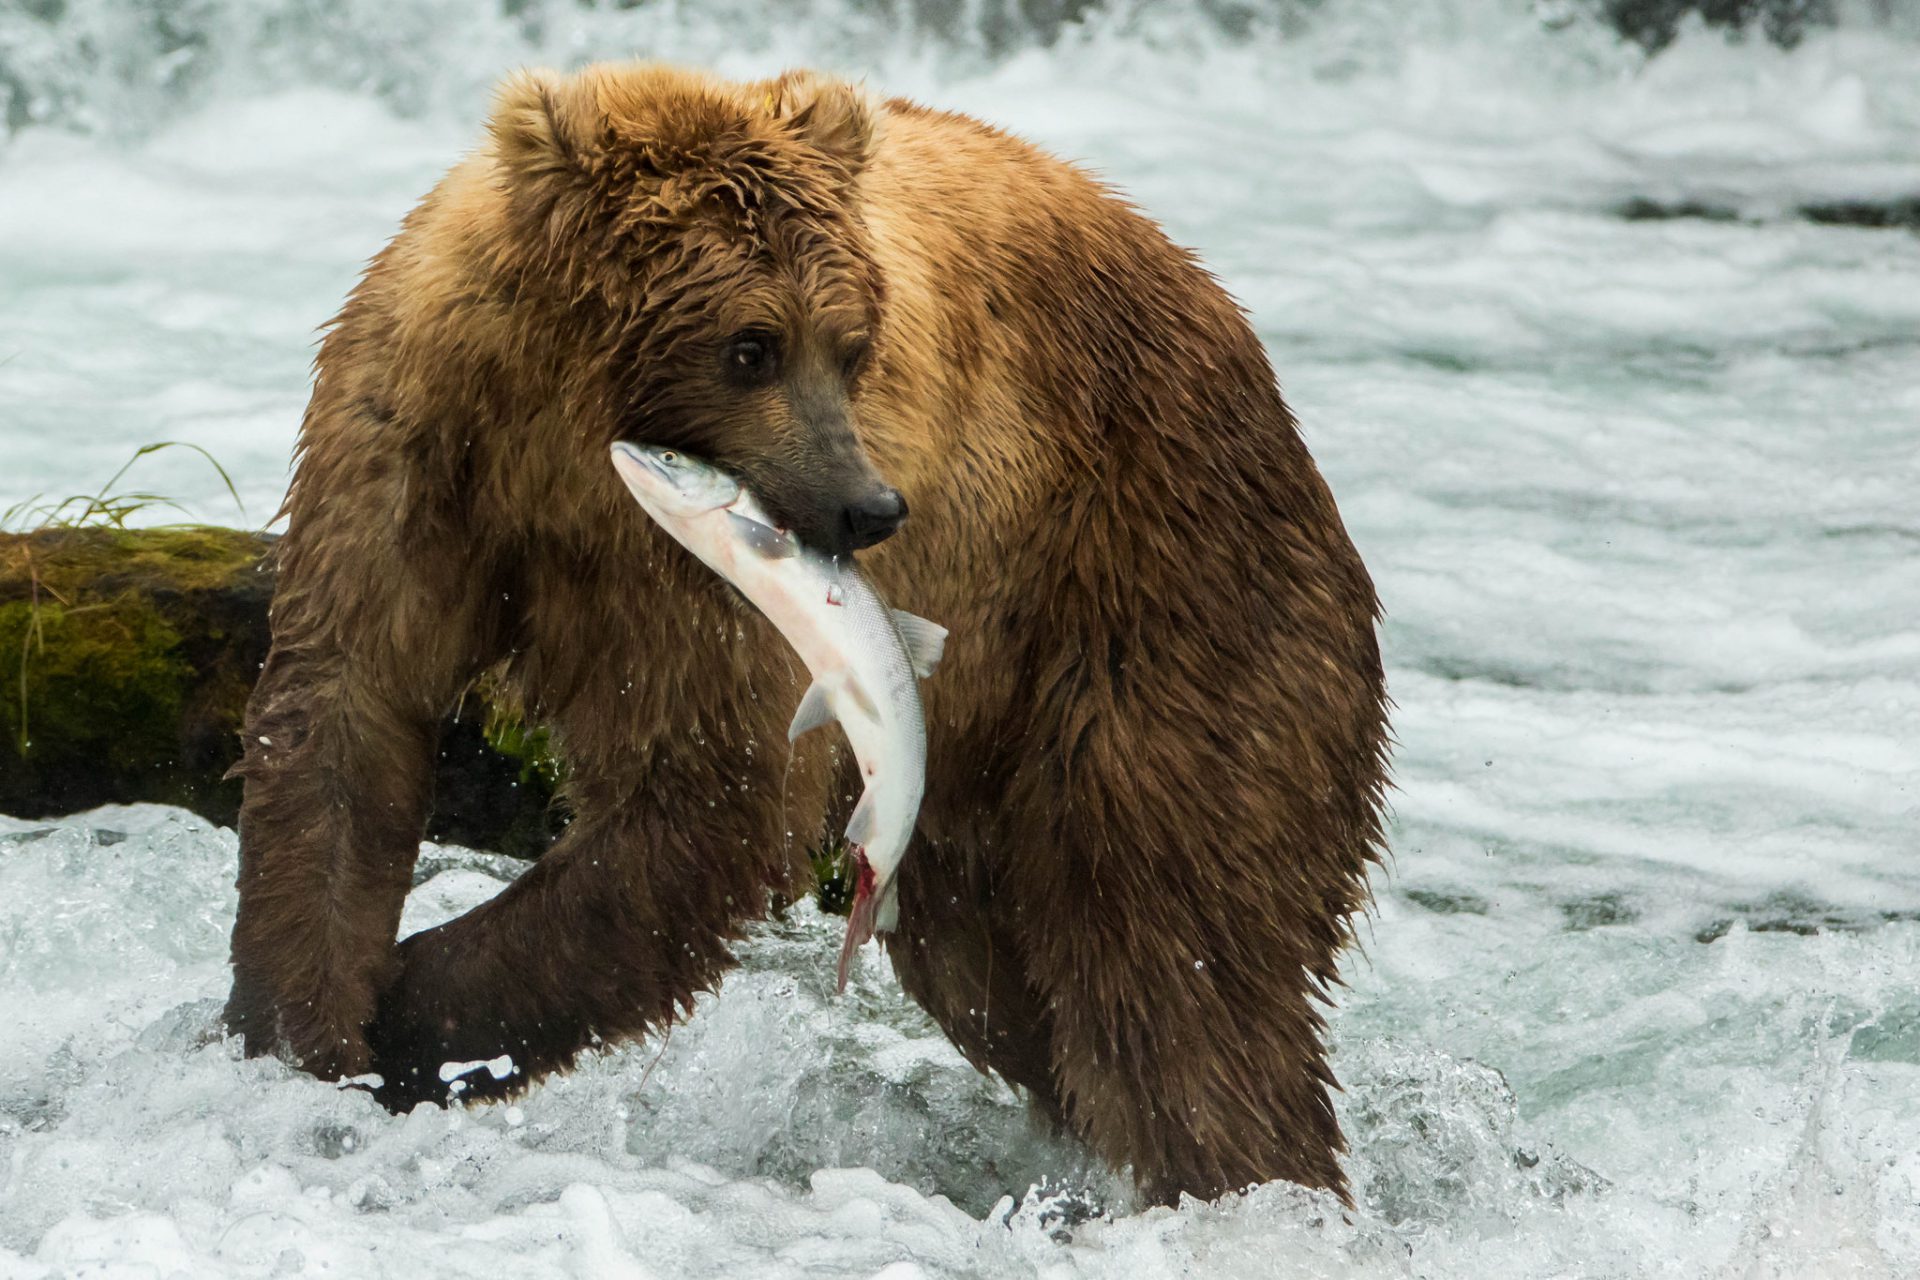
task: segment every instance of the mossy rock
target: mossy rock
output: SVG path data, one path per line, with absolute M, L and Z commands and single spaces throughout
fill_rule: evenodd
M 237 820 L 242 786 L 223 777 L 237 756 L 246 701 L 270 646 L 268 607 L 273 593 L 272 536 L 210 526 L 154 529 L 50 528 L 0 536 L 0 812 L 23 817 L 51 816 L 108 803 L 156 802 L 179 805 L 226 826 Z M 482 683 L 442 731 L 430 838 L 526 857 L 538 856 L 565 823 L 554 802 L 562 771 L 543 730 L 523 725 Z
M 260 534 L 198 527 L 141 531 L 101 528 L 56 528 L 0 537 L 0 796 L 0 812 L 37 817 L 112 802 L 151 801 L 181 805 L 229 825 L 239 810 L 240 786 L 221 777 L 238 753 L 237 728 L 268 643 L 266 612 L 273 580 L 260 566 L 271 541 Z

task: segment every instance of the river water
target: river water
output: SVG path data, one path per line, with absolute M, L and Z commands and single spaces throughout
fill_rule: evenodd
M 1016 1098 L 962 1064 L 869 955 L 844 1001 L 829 997 L 835 924 L 801 908 L 753 939 L 742 970 L 668 1039 L 614 1050 L 509 1107 L 399 1117 L 270 1062 L 243 1062 L 217 1037 L 234 838 L 174 810 L 106 810 L 55 823 L 0 820 L 0 1276 L 1018 1276 L 1907 1277 L 1920 1259 L 1920 234 L 1897 224 L 1920 192 L 1920 19 L 1904 1 L 1849 10 L 1790 49 L 1686 26 L 1652 58 L 1571 3 L 1133 4 L 1058 23 L 1061 5 L 817 3 L 476 8 L 433 1 L 0 3 L 0 86 L 13 132 L 0 147 L 0 503 L 94 487 L 144 441 L 192 440 L 233 472 L 245 515 L 195 456 L 155 454 L 131 478 L 213 521 L 264 523 L 282 495 L 315 333 L 405 209 L 474 138 L 489 83 L 511 65 L 639 51 L 755 74 L 807 61 L 1004 124 L 1100 171 L 1205 258 L 1251 312 L 1381 592 L 1398 743 L 1393 847 L 1332 1025 L 1358 1210 L 1277 1183 L 1219 1203 L 1141 1213 L 1074 1149 L 1028 1129 Z M 483 900 L 513 868 L 483 855 L 431 849 L 409 928 Z

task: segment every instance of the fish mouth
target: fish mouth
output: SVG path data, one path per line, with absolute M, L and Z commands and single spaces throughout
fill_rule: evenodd
M 672 477 L 659 456 L 660 450 L 633 444 L 624 440 L 613 444 L 611 449 L 617 464 L 623 459 L 633 466 L 638 467 L 650 477 L 663 483 L 671 483 Z

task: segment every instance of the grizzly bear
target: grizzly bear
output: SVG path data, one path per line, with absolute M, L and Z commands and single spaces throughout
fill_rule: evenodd
M 720 980 L 746 927 L 805 881 L 805 850 L 844 821 L 845 753 L 784 738 L 807 677 L 775 631 L 632 503 L 607 458 L 618 439 L 685 449 L 736 473 L 800 538 L 858 560 L 892 602 L 951 629 L 943 672 L 925 687 L 930 763 L 917 837 L 900 873 L 900 927 L 885 944 L 898 979 L 978 1068 L 998 1073 L 1158 1200 L 1211 1195 L 1275 1177 L 1345 1193 L 1321 1010 L 1380 846 L 1387 730 L 1373 588 L 1245 318 L 1214 280 L 1146 218 L 1079 170 L 984 124 L 801 71 L 750 84 L 640 63 L 515 76 L 501 90 L 485 141 L 426 197 L 369 267 L 324 340 L 285 511 L 271 651 L 248 710 L 231 1026 L 252 1053 L 278 1052 L 326 1079 L 374 1073 L 390 1107 L 444 1098 L 440 1063 L 512 1056 L 508 1078 L 472 1080 L 467 1098 L 516 1090 L 595 1045 L 662 1029 Z M 572 821 L 556 845 L 490 903 L 395 944 L 428 805 L 438 723 L 485 672 L 562 745 Z

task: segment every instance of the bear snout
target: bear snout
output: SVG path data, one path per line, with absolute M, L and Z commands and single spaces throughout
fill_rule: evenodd
M 842 521 L 850 549 L 859 550 L 876 545 L 896 532 L 905 520 L 908 513 L 907 503 L 897 489 L 886 487 L 847 505 L 842 511 Z

